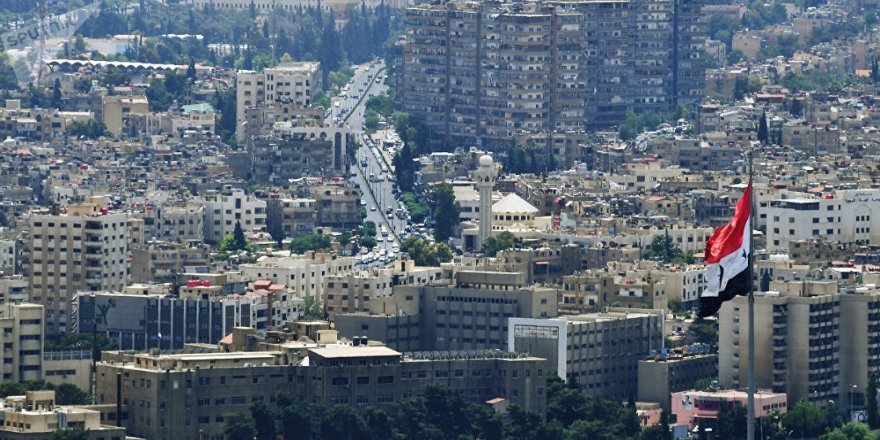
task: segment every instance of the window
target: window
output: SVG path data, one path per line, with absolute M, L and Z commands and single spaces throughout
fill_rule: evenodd
M 247 401 L 245 397 L 243 396 L 236 396 L 231 398 L 231 404 L 234 405 L 245 405 Z

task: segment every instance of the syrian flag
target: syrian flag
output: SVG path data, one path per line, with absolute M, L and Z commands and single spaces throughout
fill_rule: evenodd
M 749 256 L 751 249 L 750 244 L 751 187 L 750 181 L 744 193 L 737 203 L 733 217 L 727 225 L 717 228 L 707 242 L 705 254 L 707 287 L 700 297 L 700 308 L 698 316 L 705 317 L 715 314 L 720 308 L 722 303 L 731 299 L 738 295 L 748 294 L 751 282 L 749 262 Z

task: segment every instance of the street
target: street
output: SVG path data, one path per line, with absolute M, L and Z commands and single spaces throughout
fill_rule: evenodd
M 331 112 L 328 118 L 328 122 L 338 117 L 350 128 L 353 137 L 361 144 L 351 168 L 351 181 L 359 185 L 363 192 L 362 200 L 366 202 L 367 220 L 375 223 L 377 230 L 377 246 L 373 253 L 384 251 L 388 255 L 396 254 L 394 247 L 399 244 L 399 236 L 404 230 L 406 220 L 395 215 L 399 205 L 393 193 L 393 184 L 389 167 L 373 154 L 366 138 L 364 127 L 364 116 L 366 102 L 370 97 L 385 94 L 388 87 L 380 80 L 377 84 L 377 78 L 384 77 L 384 63 L 378 60 L 375 64 L 366 63 L 358 66 L 348 88 L 348 92 L 343 96 L 332 98 Z M 387 237 L 383 237 L 382 230 L 383 224 L 388 232 Z M 390 219 L 386 211 L 390 208 L 392 214 Z M 383 148 L 380 144 L 375 148 Z

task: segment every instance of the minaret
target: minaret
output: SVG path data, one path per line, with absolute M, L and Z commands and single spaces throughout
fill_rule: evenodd
M 479 162 L 479 168 L 475 171 L 473 175 L 476 180 L 476 185 L 479 191 L 479 196 L 480 200 L 479 207 L 479 236 L 476 245 L 476 249 L 481 249 L 485 239 L 491 235 L 492 209 L 492 191 L 495 185 L 500 169 L 500 166 L 494 162 L 491 156 L 487 154 L 480 157 Z

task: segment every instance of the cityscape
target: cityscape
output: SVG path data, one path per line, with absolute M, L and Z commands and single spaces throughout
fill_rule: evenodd
M 0 440 L 756 440 L 880 440 L 880 2 L 849 0 L 0 0 Z

